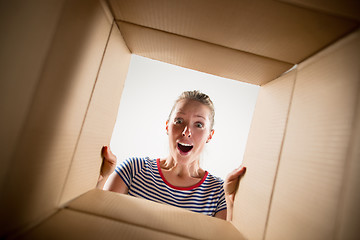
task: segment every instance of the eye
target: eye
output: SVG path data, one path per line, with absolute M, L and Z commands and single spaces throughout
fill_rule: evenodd
M 179 124 L 183 123 L 183 119 L 181 118 L 175 118 L 174 121 L 175 124 Z
M 203 128 L 203 124 L 199 122 L 198 122 L 194 124 L 196 125 L 195 126 L 199 128 Z

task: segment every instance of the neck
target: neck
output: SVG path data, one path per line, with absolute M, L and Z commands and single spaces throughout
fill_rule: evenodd
M 173 174 L 181 178 L 183 177 L 187 177 L 198 178 L 202 176 L 202 170 L 200 167 L 199 163 L 199 159 L 194 160 L 183 164 L 180 163 L 171 156 L 167 157 L 162 165 L 163 168 L 169 171 L 173 172 Z

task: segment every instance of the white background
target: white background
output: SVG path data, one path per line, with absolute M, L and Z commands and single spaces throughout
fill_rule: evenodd
M 201 160 L 201 167 L 213 174 L 224 179 L 229 172 L 241 164 L 253 113 L 258 93 L 259 87 L 237 81 L 219 77 L 134 55 L 132 55 L 128 74 L 122 96 L 116 123 L 110 145 L 111 149 L 117 156 L 118 162 L 130 157 L 141 157 L 160 158 L 168 156 L 168 140 L 165 129 L 165 124 L 174 102 L 183 91 L 192 90 L 199 90 L 209 95 L 215 106 L 215 133 L 212 140 L 206 145 Z

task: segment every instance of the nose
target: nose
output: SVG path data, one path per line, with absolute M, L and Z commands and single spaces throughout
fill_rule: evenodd
M 185 137 L 191 137 L 191 133 L 190 128 L 189 129 L 186 125 L 182 133 L 182 135 Z

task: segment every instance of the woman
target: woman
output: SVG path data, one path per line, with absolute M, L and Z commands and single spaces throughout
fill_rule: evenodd
M 207 95 L 197 91 L 188 91 L 181 94 L 175 103 L 166 122 L 166 130 L 169 140 L 169 157 L 161 159 L 137 158 L 129 159 L 116 168 L 116 158 L 108 147 L 104 147 L 102 152 L 104 160 L 99 181 L 97 187 L 112 191 L 131 195 L 179 207 L 224 219 L 231 220 L 236 186 L 240 176 L 244 174 L 246 169 L 241 167 L 231 172 L 224 182 L 201 168 L 199 164 L 201 154 L 206 144 L 212 139 L 214 132 L 213 128 L 215 115 L 213 103 Z

